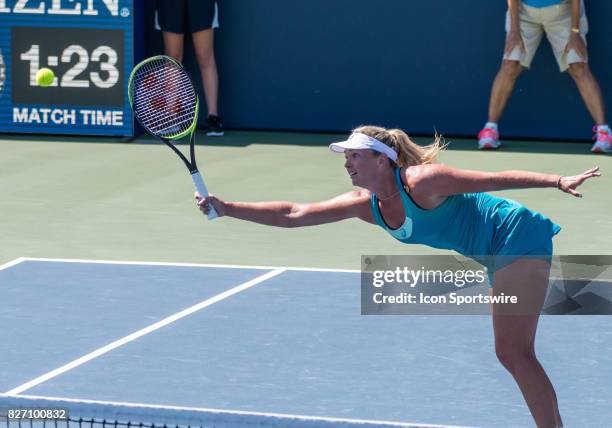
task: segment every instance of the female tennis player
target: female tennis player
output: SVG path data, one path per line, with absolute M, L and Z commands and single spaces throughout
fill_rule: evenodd
M 491 305 L 496 353 L 501 363 L 514 377 L 539 428 L 561 427 L 562 423 L 553 386 L 535 355 L 534 343 L 538 320 L 548 285 L 553 236 L 560 232 L 560 227 L 541 214 L 530 210 L 514 201 L 493 196 L 483 192 L 519 188 L 555 188 L 579 198 L 583 196 L 575 189 L 589 178 L 600 175 L 597 167 L 576 176 L 564 176 L 522 171 L 486 172 L 457 169 L 434 163 L 443 146 L 439 140 L 425 148 L 413 143 L 404 131 L 370 126 L 356 128 L 346 141 L 330 144 L 330 150 L 345 154 L 345 168 L 353 184 L 361 189 L 346 193 L 326 201 L 306 204 L 289 202 L 228 202 L 211 195 L 203 199 L 196 193 L 196 199 L 201 211 L 206 214 L 212 204 L 219 216 L 227 216 L 272 226 L 295 227 L 323 224 L 356 217 L 366 222 L 378 225 L 396 239 L 404 243 L 417 243 L 454 251 L 484 261 L 491 279 L 493 295 L 517 296 L 519 307 L 500 304 Z

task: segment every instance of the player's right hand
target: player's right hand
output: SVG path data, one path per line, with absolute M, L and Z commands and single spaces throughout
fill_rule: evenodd
M 516 47 L 519 47 L 522 52 L 525 52 L 525 48 L 523 40 L 519 31 L 512 30 L 508 33 L 504 50 L 504 55 L 510 55 Z
M 208 215 L 211 205 L 216 211 L 219 218 L 226 215 L 225 207 L 225 203 L 211 194 L 207 197 L 203 197 L 197 192 L 195 192 L 195 197 L 196 203 L 203 214 Z

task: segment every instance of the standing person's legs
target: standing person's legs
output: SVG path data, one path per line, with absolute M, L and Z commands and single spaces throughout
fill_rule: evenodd
M 555 391 L 546 373 L 540 364 L 535 353 L 535 339 L 539 315 L 545 299 L 549 278 L 550 265 L 547 260 L 522 258 L 494 272 L 494 287 L 490 292 L 495 295 L 517 296 L 518 302 L 514 304 L 495 304 L 491 307 L 492 312 L 496 354 L 501 363 L 511 374 L 517 383 L 535 421 L 539 428 L 556 428 L 562 426 Z
M 603 125 L 607 124 L 605 116 L 603 98 L 599 84 L 593 75 L 587 62 L 577 62 L 575 63 L 569 64 L 569 73 L 575 82 L 582 98 L 596 125 Z
M 569 4 L 562 4 L 556 10 L 552 8 L 545 27 L 547 36 L 553 48 L 554 53 L 561 72 L 568 70 L 570 75 L 576 84 L 585 105 L 595 123 L 596 142 L 591 150 L 597 153 L 603 152 L 612 153 L 612 133 L 607 124 L 602 93 L 598 83 L 592 73 L 588 64 L 588 54 L 584 53 L 584 57 L 573 49 L 567 50 L 568 42 L 571 36 L 571 17 Z M 586 47 L 586 35 L 588 31 L 588 22 L 583 9 L 580 21 L 580 37 Z
M 492 87 L 488 112 L 488 121 L 494 123 L 499 122 L 508 100 L 513 91 L 516 80 L 523 70 L 523 67 L 519 61 L 504 59 L 500 68 L 496 76 Z
M 212 28 L 197 32 L 192 34 L 193 42 L 197 59 L 201 73 L 207 107 L 209 115 L 218 116 L 218 84 L 219 86 L 218 73 L 214 53 L 214 30 Z
M 565 51 L 571 35 L 571 16 L 569 4 L 563 4 L 556 8 L 551 8 L 546 17 L 545 28 L 547 37 L 551 44 L 556 59 L 561 72 L 568 70 L 570 75 L 576 83 L 583 100 L 596 125 L 602 125 L 606 124 L 603 99 L 599 85 L 592 73 L 588 64 L 588 55 L 584 57 L 574 50 Z M 585 47 L 587 43 L 586 38 L 588 31 L 588 22 L 583 9 L 580 21 L 580 35 Z
M 499 135 L 497 125 L 512 93 L 517 79 L 521 72 L 529 67 L 543 36 L 543 27 L 531 13 L 531 8 L 521 5 L 520 18 L 520 29 L 523 46 L 518 46 L 509 52 L 504 52 L 502 64 L 493 82 L 489 103 L 488 114 L 488 121 L 478 136 L 480 149 L 495 149 L 500 146 Z M 510 30 L 510 19 L 507 12 L 506 17 L 506 25 L 507 41 Z
M 184 35 L 165 31 L 162 31 L 162 33 L 164 44 L 164 53 L 180 62 L 183 60 L 183 55 Z
M 195 52 L 201 75 L 208 115 L 207 118 L 207 136 L 220 136 L 224 135 L 223 125 L 218 113 L 218 102 L 219 80 L 217 67 L 214 52 L 214 29 L 218 27 L 218 9 L 216 0 L 188 0 L 189 13 L 188 18 Z
M 500 68 L 495 78 L 491 91 L 488 113 L 488 121 L 478 135 L 478 149 L 497 149 L 501 144 L 497 125 L 513 90 L 517 78 L 522 71 L 523 67 L 519 61 L 504 59 Z
M 184 38 L 186 5 L 185 0 L 157 0 L 156 4 L 157 8 L 157 13 L 159 25 L 161 29 L 164 43 L 164 53 L 182 63 L 183 55 L 183 44 Z

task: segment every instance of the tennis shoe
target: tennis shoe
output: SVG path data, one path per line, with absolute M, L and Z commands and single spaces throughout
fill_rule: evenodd
M 207 120 L 207 129 L 206 136 L 224 136 L 224 130 L 222 122 L 220 117 L 215 115 L 208 115 Z
M 498 131 L 492 128 L 484 127 L 478 135 L 478 149 L 485 150 L 494 150 L 500 147 L 501 143 L 499 140 L 499 135 Z
M 612 153 L 612 135 L 606 130 L 601 130 L 596 127 L 592 129 L 595 133 L 594 137 L 593 137 L 596 141 L 592 147 L 591 150 L 592 153 L 605 153 L 609 154 Z

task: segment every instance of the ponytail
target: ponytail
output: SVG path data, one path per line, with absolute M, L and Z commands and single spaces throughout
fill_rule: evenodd
M 447 144 L 445 144 L 442 137 L 436 133 L 434 142 L 426 146 L 420 146 L 413 142 L 405 132 L 400 129 L 387 129 L 375 126 L 361 126 L 353 130 L 354 133 L 361 133 L 376 139 L 392 148 L 398 153 L 398 157 L 395 163 L 400 167 L 405 167 L 418 165 L 435 163 L 439 153 L 446 148 Z

